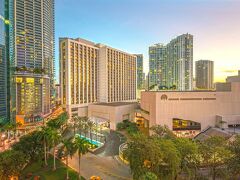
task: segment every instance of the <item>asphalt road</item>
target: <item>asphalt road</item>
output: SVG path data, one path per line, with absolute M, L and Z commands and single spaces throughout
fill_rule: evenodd
M 119 146 L 123 143 L 125 142 L 125 138 L 120 134 L 114 131 L 110 131 L 110 133 L 106 134 L 106 142 L 104 146 L 105 147 L 103 147 L 95 152 L 94 154 L 99 156 L 102 157 L 106 157 L 113 156 L 111 157 L 118 155 L 119 153 Z
M 119 146 L 123 143 L 125 142 L 125 138 L 121 135 L 115 132 L 116 131 L 111 131 L 111 132 L 107 134 L 105 146 L 97 151 L 93 154 L 92 153 L 88 153 L 82 157 L 81 162 L 81 169 L 80 169 L 82 176 L 88 179 L 92 176 L 99 176 L 104 180 L 131 180 L 132 176 L 130 172 L 130 168 L 117 160 L 117 156 L 119 151 Z M 78 171 L 78 158 L 76 154 L 71 160 L 69 157 L 69 163 L 70 167 L 71 167 L 77 171 Z
M 87 179 L 90 179 L 91 176 L 97 176 L 101 177 L 102 180 L 130 180 L 132 179 L 132 175 L 130 174 L 130 170 L 128 166 L 123 165 L 116 160 L 115 158 L 111 157 L 102 157 L 89 153 L 88 153 L 81 158 L 81 167 L 80 169 L 81 175 Z M 74 155 L 72 159 L 69 158 L 69 163 L 70 167 L 78 171 L 78 156 Z

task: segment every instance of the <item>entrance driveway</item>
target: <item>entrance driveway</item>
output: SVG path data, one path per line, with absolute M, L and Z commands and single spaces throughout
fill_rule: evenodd
M 93 154 L 92 153 L 88 153 L 81 158 L 81 175 L 87 179 L 94 175 L 95 176 L 99 176 L 104 180 L 131 180 L 132 176 L 130 172 L 130 168 L 118 160 L 117 156 L 118 156 L 119 147 L 123 142 L 124 144 L 125 139 L 123 136 L 113 131 L 112 130 L 108 136 L 107 134 L 106 142 L 105 146 L 97 151 Z M 71 160 L 69 157 L 69 163 L 70 167 L 71 167 L 77 171 L 78 171 L 78 158 L 77 153 Z

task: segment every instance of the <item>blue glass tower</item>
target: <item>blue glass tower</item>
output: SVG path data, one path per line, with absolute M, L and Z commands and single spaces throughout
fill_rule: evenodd
M 7 105 L 7 69 L 6 52 L 6 39 L 5 22 L 6 22 L 5 15 L 5 0 L 0 0 L 0 123 L 1 123 L 5 122 L 8 118 Z

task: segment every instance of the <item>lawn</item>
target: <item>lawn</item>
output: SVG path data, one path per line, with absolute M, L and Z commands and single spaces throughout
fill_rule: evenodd
M 65 180 L 66 178 L 66 168 L 64 164 L 60 161 L 56 159 L 56 165 L 57 169 L 54 171 L 52 170 L 53 166 L 53 159 L 51 156 L 48 161 L 48 165 L 47 167 L 43 167 L 42 164 L 42 162 L 35 162 L 31 163 L 23 170 L 22 174 L 21 179 L 28 180 L 33 180 L 35 176 L 40 176 L 40 180 Z M 78 173 L 70 168 L 69 169 L 69 178 L 70 180 L 74 180 L 78 179 Z M 29 174 L 33 174 L 31 178 L 27 178 Z M 84 178 L 81 179 L 84 180 Z

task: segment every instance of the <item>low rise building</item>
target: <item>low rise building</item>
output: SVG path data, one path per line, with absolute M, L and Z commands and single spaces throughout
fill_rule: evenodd
M 117 126 L 118 123 L 124 121 L 122 120 L 127 120 L 131 121 L 134 120 L 135 116 L 135 111 L 138 105 L 136 102 L 117 102 L 113 103 L 101 103 L 93 104 L 89 105 L 88 110 L 88 117 L 94 121 L 94 119 L 99 122 L 103 123 L 108 124 L 108 128 L 113 129 L 111 130 L 116 130 Z
M 150 91 L 142 92 L 141 97 L 141 103 L 142 115 L 145 120 L 149 125 L 150 127 L 156 125 L 167 125 L 171 129 L 177 134 L 185 134 L 194 135 L 201 131 L 209 126 L 215 126 L 224 127 L 236 125 L 240 125 L 240 79 L 238 82 L 236 77 L 234 78 L 227 78 L 226 83 L 218 83 L 216 86 L 216 91 Z

